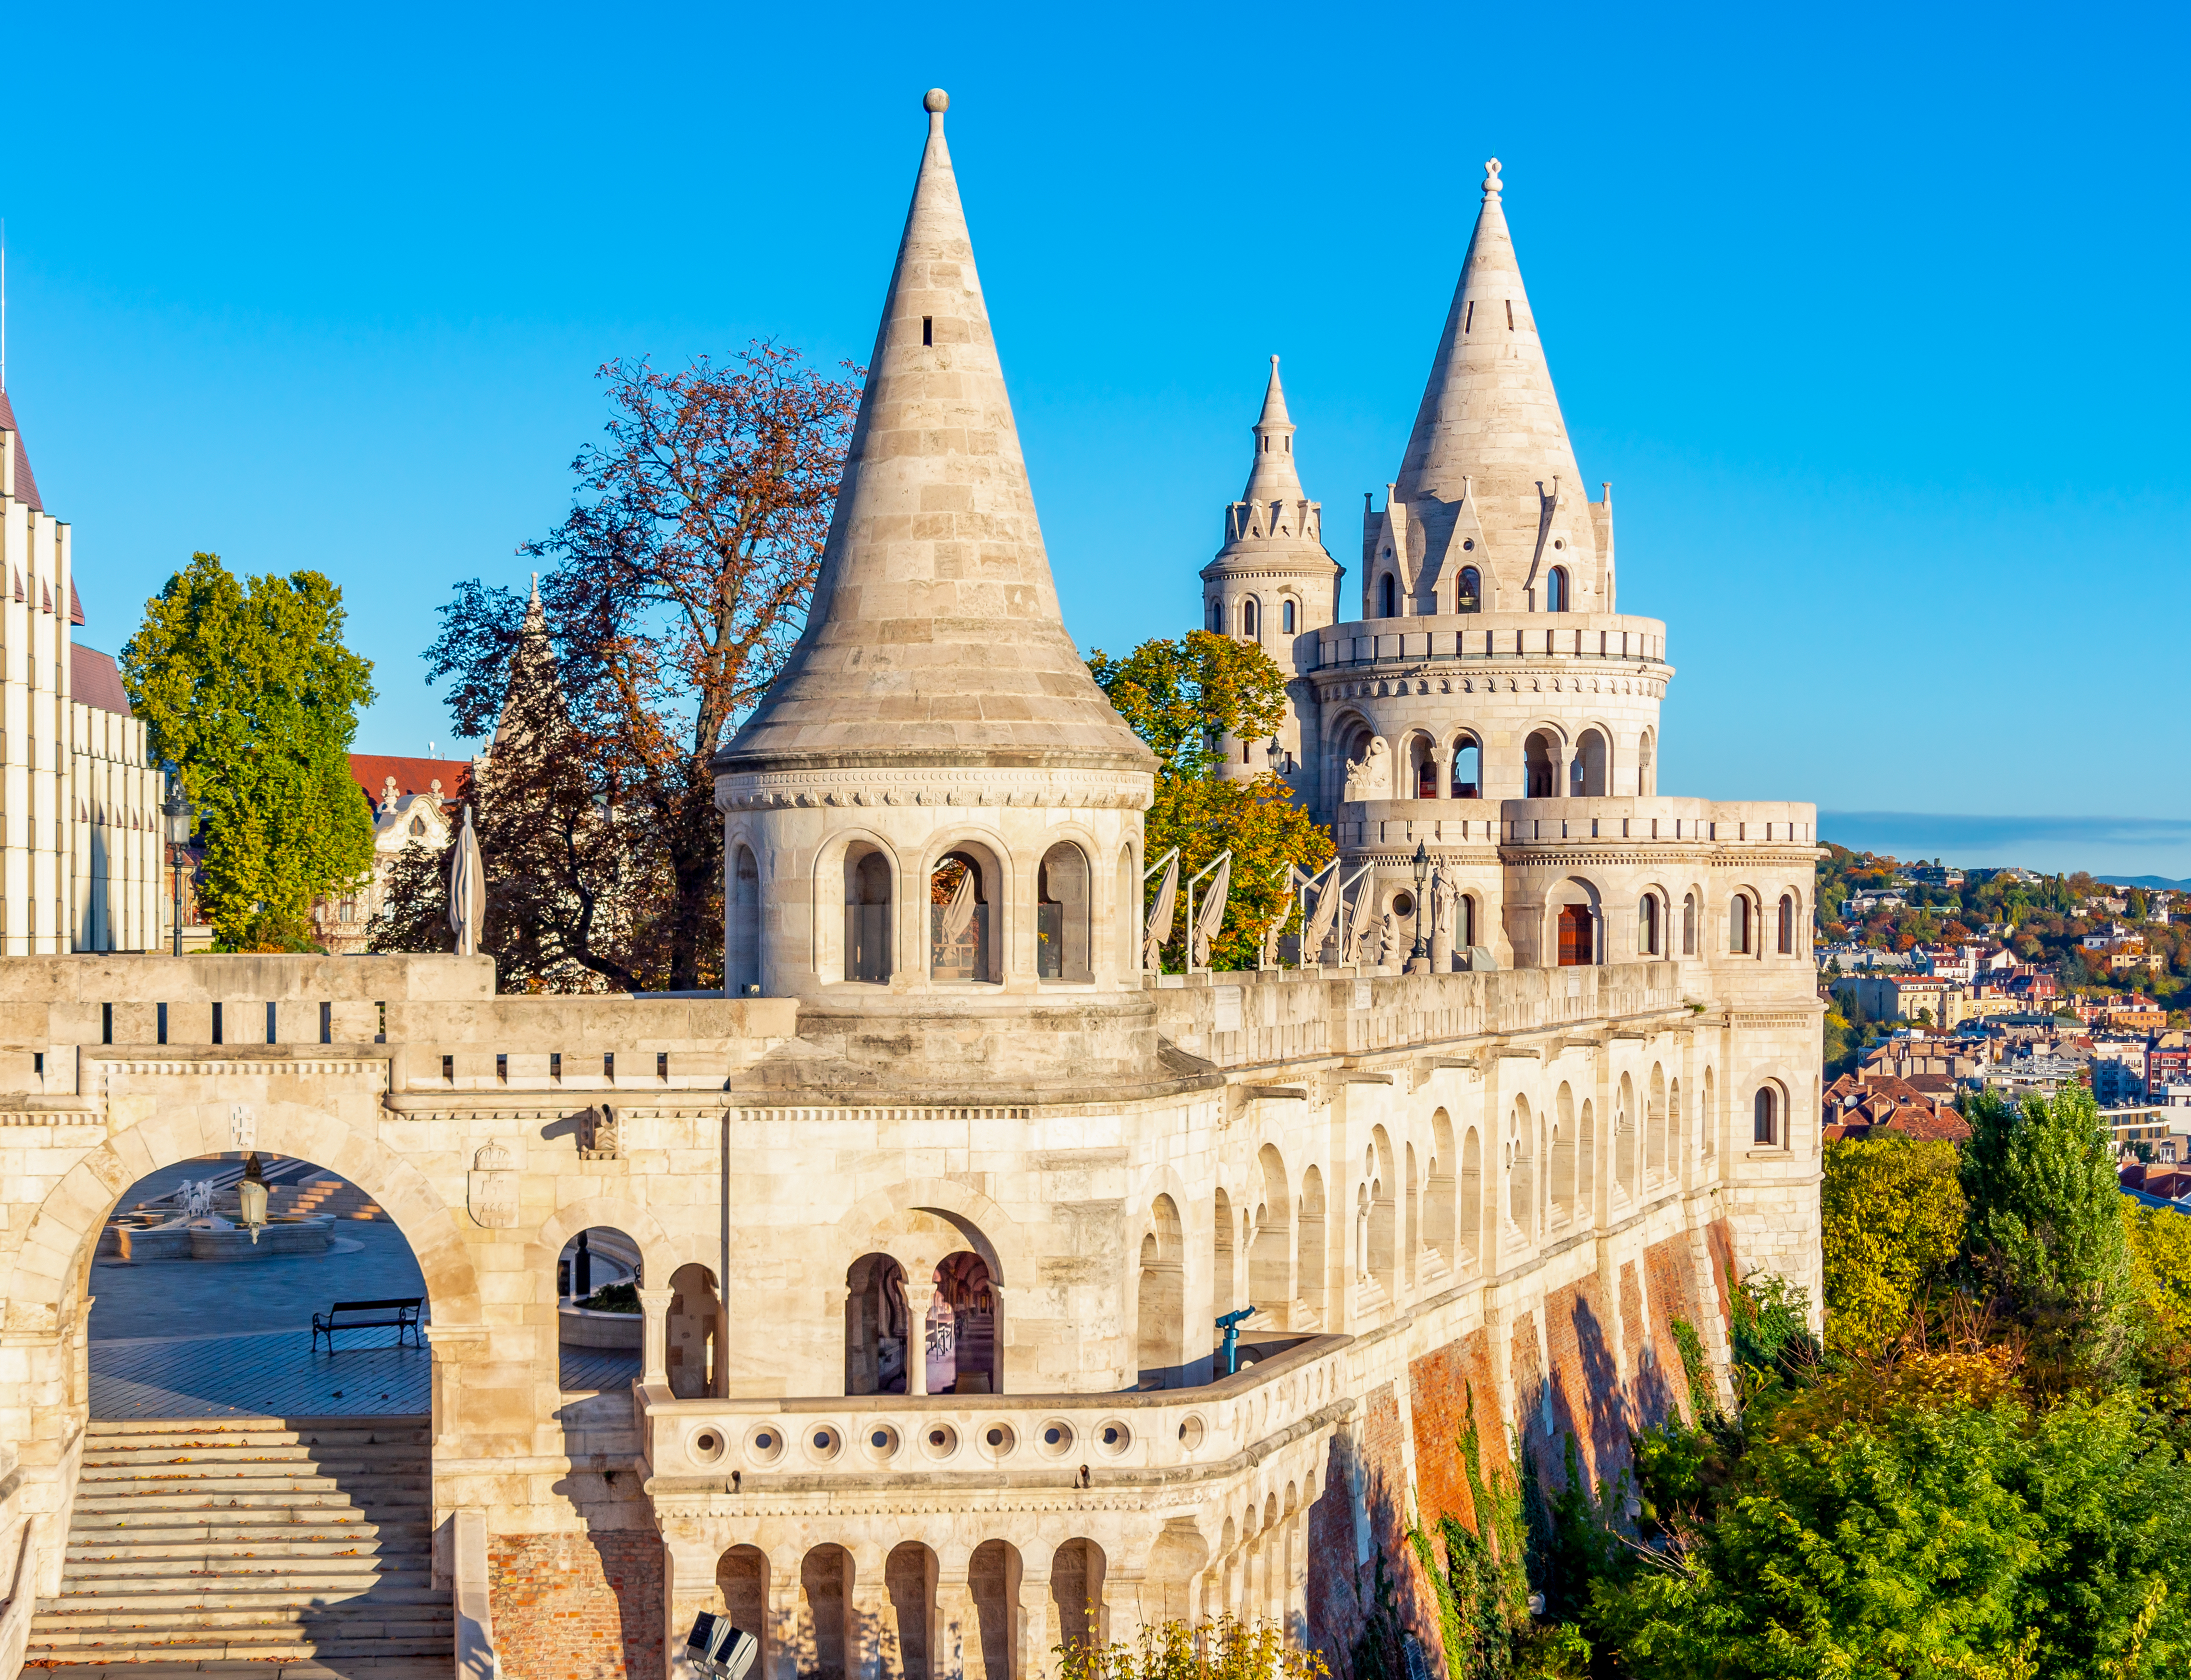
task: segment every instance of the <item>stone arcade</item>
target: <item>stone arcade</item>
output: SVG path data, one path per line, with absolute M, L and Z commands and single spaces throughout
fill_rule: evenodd
M 1610 504 L 1584 498 L 1492 176 L 1402 472 L 1366 527 L 1362 619 L 1342 624 L 1274 367 L 1249 483 L 1205 578 L 1205 624 L 1264 641 L 1295 681 L 1282 751 L 1378 914 L 1400 910 L 1419 843 L 1462 897 L 1432 961 L 1161 977 L 1141 971 L 1142 828 L 1153 765 L 1092 685 L 1061 620 L 943 134 L 943 95 L 928 95 L 929 131 L 809 626 L 786 673 L 720 757 L 729 997 L 497 997 L 488 959 L 20 956 L 0 964 L 0 1085 L 20 1092 L 0 1114 L 0 1675 L 20 1660 L 33 1598 L 56 1592 L 86 1422 L 90 1261 L 120 1192 L 148 1171 L 237 1145 L 310 1159 L 361 1186 L 407 1235 L 430 1289 L 435 1575 L 490 1621 L 508 1675 L 676 1671 L 682 1632 L 704 1608 L 761 1632 L 767 1677 L 1033 1680 L 1061 1639 L 1232 1610 L 1339 1650 L 1352 1635 L 1352 1580 L 1410 1519 L 1469 1508 L 1458 1439 L 1473 1421 L 1495 1462 L 1510 1438 L 1555 1468 L 1570 1432 L 1589 1467 L 1617 1460 L 1630 1424 L 1687 1400 L 1674 1321 L 1693 1324 L 1724 1381 L 1726 1290 L 1755 1267 L 1817 1290 L 1819 1022 L 1810 954 L 1813 808 L 1659 797 L 1653 775 L 1665 627 L 1615 612 Z M 640 1257 L 643 1369 L 629 1390 L 566 1395 L 559 1376 L 558 1255 L 588 1227 L 617 1231 Z M 1213 1363 L 1215 1318 L 1246 1307 L 1249 1362 L 1230 1376 Z M 584 1652 L 555 1652 L 555 1626 L 589 1629 Z

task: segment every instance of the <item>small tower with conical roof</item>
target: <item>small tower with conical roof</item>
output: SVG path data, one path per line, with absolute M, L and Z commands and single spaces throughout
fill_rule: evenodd
M 1293 452 L 1296 429 L 1288 413 L 1276 354 L 1259 419 L 1253 426 L 1254 453 L 1246 488 L 1226 510 L 1224 543 L 1204 571 L 1204 629 L 1259 643 L 1286 674 L 1289 701 L 1273 755 L 1267 739 L 1248 742 L 1229 737 L 1221 743 L 1226 778 L 1247 781 L 1271 769 L 1300 789 L 1308 787 L 1310 774 L 1301 735 L 1302 709 L 1312 701 L 1304 678 L 1316 659 L 1315 631 L 1334 622 L 1340 569 L 1322 544 L 1320 504 L 1306 498 Z
M 1364 513 L 1363 616 L 1365 619 L 1474 612 L 1615 612 L 1610 498 L 1591 503 L 1574 455 L 1504 211 L 1499 160 L 1486 162 L 1480 212 L 1402 464 L 1384 509 Z
M 892 1017 L 901 1073 L 923 1063 L 922 1020 L 935 1025 L 936 1060 L 957 1083 L 1070 1075 L 1088 1066 L 1015 1070 L 1000 1039 L 1046 1013 L 1085 1053 L 1123 1065 L 1153 1053 L 1153 1037 L 1099 1019 L 1107 1006 L 1141 1010 L 1141 817 L 1152 795 L 1154 760 L 1096 686 L 1062 620 L 944 134 L 945 94 L 925 96 L 930 126 L 806 625 L 783 671 L 715 762 L 717 802 L 726 816 L 726 975 L 731 989 L 808 999 L 803 1024 L 839 1017 Z M 970 1022 L 996 1022 L 984 1049 Z

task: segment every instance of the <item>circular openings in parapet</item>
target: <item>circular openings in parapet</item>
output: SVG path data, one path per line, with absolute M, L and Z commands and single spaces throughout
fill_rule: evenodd
M 691 1438 L 688 1446 L 688 1455 L 694 1462 L 704 1465 L 714 1463 L 721 1458 L 726 1446 L 721 1432 L 713 1428 L 702 1428 Z
M 1392 910 L 1395 916 L 1403 920 L 1411 917 L 1414 911 L 1414 902 L 1411 894 L 1402 892 L 1395 896 L 1392 905 Z
M 937 1461 L 948 1460 L 955 1454 L 959 1444 L 957 1432 L 950 1425 L 939 1423 L 929 1426 L 922 1435 L 922 1449 L 930 1459 Z
M 835 1459 L 842 1450 L 843 1439 L 839 1431 L 827 1424 L 813 1426 L 808 1430 L 804 1445 L 810 1458 L 818 1463 L 827 1463 Z
M 887 1461 L 896 1455 L 901 1446 L 901 1440 L 896 1430 L 888 1425 L 876 1424 L 867 1430 L 863 1444 L 868 1455 L 877 1462 Z
M 1131 1444 L 1131 1432 L 1123 1421 L 1114 1420 L 1101 1424 L 1096 1432 L 1097 1449 L 1108 1456 L 1116 1457 L 1124 1453 Z
M 771 1423 L 759 1426 L 747 1437 L 747 1457 L 757 1464 L 771 1464 L 782 1458 L 785 1445 L 785 1435 L 781 1427 Z
M 1556 550 L 1564 550 L 1564 539 L 1555 538 L 1553 547 Z
M 999 1461 L 1010 1455 L 1017 1444 L 1016 1432 L 1006 1424 L 992 1422 L 981 1431 L 981 1443 L 984 1455 Z
M 1189 1452 L 1194 1451 L 1202 1444 L 1206 1434 L 1205 1425 L 1198 1415 L 1189 1415 L 1178 1426 L 1178 1438 L 1183 1449 Z
M 1046 1457 L 1060 1457 L 1071 1450 L 1075 1440 L 1075 1433 L 1071 1426 L 1061 1419 L 1053 1419 L 1044 1422 L 1039 1430 L 1037 1437 L 1038 1449 Z
M 1462 546 L 1465 550 L 1472 550 L 1475 545 L 1472 538 L 1464 540 Z

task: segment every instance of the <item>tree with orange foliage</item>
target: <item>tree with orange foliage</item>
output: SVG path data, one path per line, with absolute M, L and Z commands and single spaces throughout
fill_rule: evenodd
M 831 519 L 864 370 L 838 379 L 804 365 L 797 350 L 758 340 L 723 368 L 702 357 L 679 373 L 617 360 L 599 370 L 612 406 L 605 441 L 579 453 L 575 505 L 554 532 L 520 550 L 539 561 L 539 613 L 528 634 L 526 596 L 471 580 L 457 585 L 426 658 L 433 680 L 448 679 L 450 713 L 462 737 L 496 736 L 480 786 L 480 835 L 490 904 L 481 948 L 497 956 L 504 989 L 700 989 L 721 985 L 721 824 L 713 803 L 712 756 L 776 675 L 802 628 Z M 438 948 L 435 877 L 415 865 L 393 884 L 375 949 Z

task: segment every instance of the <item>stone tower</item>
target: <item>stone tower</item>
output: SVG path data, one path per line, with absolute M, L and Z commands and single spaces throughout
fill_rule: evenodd
M 1262 409 L 1252 430 L 1255 452 L 1245 490 L 1225 511 L 1225 543 L 1203 572 L 1206 629 L 1260 643 L 1285 673 L 1288 685 L 1287 712 L 1277 734 L 1280 751 L 1272 755 L 1266 741 L 1224 740 L 1222 774 L 1229 780 L 1250 780 L 1267 769 L 1277 771 L 1300 794 L 1308 792 L 1312 782 L 1300 732 L 1300 713 L 1310 697 L 1305 677 L 1317 650 L 1313 634 L 1335 618 L 1340 569 L 1321 543 L 1321 504 L 1306 498 L 1294 455 L 1295 428 L 1288 412 L 1275 354 Z
M 901 1073 L 920 1064 L 925 1031 L 956 1086 L 1068 1075 L 1091 1056 L 1115 1073 L 1153 1055 L 1140 985 L 1141 817 L 1152 794 L 1154 759 L 1097 690 L 1064 627 L 944 134 L 945 94 L 928 94 L 929 130 L 806 626 L 782 675 L 715 761 L 717 800 L 726 817 L 727 974 L 731 991 L 801 998 L 811 1038 L 839 1021 L 852 1056 L 871 1028 L 891 1037 Z M 1050 1047 L 1026 1063 L 1004 1041 L 1030 1031 Z

